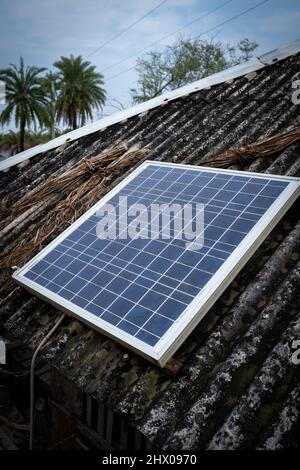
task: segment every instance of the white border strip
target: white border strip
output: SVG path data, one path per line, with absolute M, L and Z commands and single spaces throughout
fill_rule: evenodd
M 207 168 L 206 167 L 147 161 L 142 164 L 69 227 L 22 268 L 15 272 L 12 277 L 20 284 L 25 287 L 31 292 L 46 300 L 59 309 L 83 321 L 92 327 L 117 341 L 160 366 L 164 366 L 167 361 L 187 337 L 234 278 L 288 209 L 300 194 L 300 178 L 273 175 L 249 172 Z M 288 181 L 290 183 L 286 188 L 223 264 L 202 290 L 154 347 L 149 346 L 145 343 L 98 318 L 56 294 L 28 279 L 23 276 L 35 263 L 41 259 L 111 198 L 116 194 L 144 169 L 150 165 L 155 166 L 165 166 L 205 172 L 223 173 L 231 175 L 249 176 L 264 179 Z
M 257 58 L 253 58 L 246 62 L 197 81 L 174 90 L 122 111 L 116 113 L 58 137 L 44 144 L 39 145 L 6 159 L 0 163 L 0 171 L 5 170 L 35 156 L 56 148 L 68 142 L 72 142 L 80 138 L 110 126 L 166 103 L 194 92 L 234 79 L 263 68 L 268 64 L 276 60 L 281 60 L 300 51 L 300 39 L 261 56 Z

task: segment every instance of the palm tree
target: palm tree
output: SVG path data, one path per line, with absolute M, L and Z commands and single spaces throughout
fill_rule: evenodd
M 4 81 L 6 85 L 6 100 L 7 104 L 0 116 L 0 122 L 2 125 L 10 122 L 14 118 L 16 127 L 20 128 L 18 150 L 24 151 L 25 128 L 29 128 L 33 123 L 35 130 L 38 121 L 40 127 L 48 121 L 47 110 L 47 99 L 41 85 L 41 79 L 39 75 L 47 69 L 33 66 L 27 66 L 25 69 L 23 58 L 21 57 L 19 66 L 11 64 L 9 68 L 0 70 L 0 80 Z
M 58 93 L 58 75 L 50 70 L 45 76 L 42 80 L 43 88 L 44 86 L 45 93 L 48 98 L 48 127 L 51 139 L 54 139 L 58 130 L 56 126 L 56 108 Z
M 103 76 L 99 73 L 95 72 L 95 66 L 92 66 L 89 61 L 84 61 L 81 56 L 74 57 L 72 54 L 70 57 L 62 57 L 53 64 L 58 70 L 59 82 L 58 80 L 59 92 L 57 102 L 57 120 L 62 119 L 65 124 L 75 129 L 80 125 L 84 125 L 88 119 L 92 119 L 92 115 L 93 108 L 101 109 L 105 102 L 105 91 L 103 87 Z

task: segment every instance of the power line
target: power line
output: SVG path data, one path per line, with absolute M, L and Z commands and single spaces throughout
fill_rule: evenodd
M 178 33 L 189 26 L 199 21 L 212 14 L 223 7 L 232 2 L 234 0 L 227 0 L 217 7 L 216 7 L 204 14 L 196 18 L 190 22 L 186 24 L 180 28 L 168 34 L 153 42 L 147 46 L 135 53 L 130 55 L 111 65 L 100 71 L 103 73 L 107 72 L 106 71 L 127 61 L 133 57 L 135 57 L 140 54 L 144 51 L 149 48 Z
M 99 51 L 119 37 L 129 30 L 131 29 L 145 18 L 150 15 L 168 1 L 169 0 L 163 0 L 163 1 L 159 3 L 159 4 L 142 16 L 127 27 L 108 40 L 104 42 L 97 48 L 93 51 L 84 57 L 87 58 Z
M 195 38 L 198 38 L 218 28 L 219 27 L 229 23 L 230 22 L 248 13 L 249 12 L 254 10 L 263 4 L 267 3 L 270 0 L 264 0 L 249 8 L 230 18 L 207 30 L 203 32 Z M 111 76 L 106 79 L 106 82 L 118 77 L 118 76 L 123 75 L 123 74 L 135 69 L 135 65 L 131 67 L 116 74 Z

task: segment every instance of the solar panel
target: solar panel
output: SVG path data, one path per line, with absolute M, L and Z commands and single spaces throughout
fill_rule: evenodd
M 156 363 L 163 366 L 213 304 L 300 193 L 300 180 L 296 178 L 164 163 L 146 162 L 133 172 L 13 276 L 16 281 L 63 311 L 69 313 Z M 198 243 L 193 246 L 183 229 L 188 227 L 185 221 L 176 232 L 176 223 L 182 220 L 183 208 L 188 205 L 200 208 L 202 227 L 197 239 Z M 162 212 L 156 212 L 154 218 L 148 216 L 154 208 L 158 208 L 163 204 L 168 208 L 175 204 L 179 213 L 171 212 L 168 224 Z M 190 213 L 190 229 L 196 221 L 196 211 Z

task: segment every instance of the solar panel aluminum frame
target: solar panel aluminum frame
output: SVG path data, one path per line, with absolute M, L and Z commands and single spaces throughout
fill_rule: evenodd
M 125 178 L 45 248 L 21 268 L 15 271 L 12 276 L 15 281 L 35 295 L 48 302 L 61 311 L 82 321 L 93 328 L 125 346 L 159 366 L 163 367 L 213 305 L 286 212 L 300 195 L 300 178 L 291 177 L 232 170 L 219 169 L 197 166 L 150 161 L 146 161 Z M 288 185 L 261 218 L 249 232 L 210 280 L 163 336 L 153 347 L 106 322 L 47 289 L 23 276 L 35 263 L 40 260 L 55 247 L 75 229 L 92 215 L 146 168 L 151 165 L 157 165 L 196 171 L 224 173 L 226 174 L 287 181 Z

